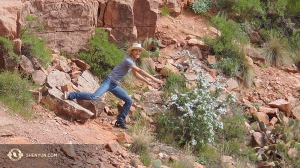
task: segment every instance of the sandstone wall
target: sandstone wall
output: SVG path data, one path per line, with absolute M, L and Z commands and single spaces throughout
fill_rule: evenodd
M 179 15 L 183 9 L 189 2 L 186 0 L 176 0 L 172 1 L 166 0 L 1 0 L 0 9 L 0 36 L 4 36 L 13 40 L 20 37 L 21 27 L 27 27 L 36 28 L 42 25 L 44 26 L 44 31 L 36 31 L 35 34 L 45 38 L 50 47 L 63 53 L 73 56 L 86 46 L 93 32 L 95 27 L 106 29 L 110 34 L 111 40 L 118 42 L 130 42 L 154 37 L 156 28 L 156 22 L 160 12 L 160 8 L 165 5 L 169 7 L 171 14 L 175 16 Z M 29 15 L 35 16 L 39 19 L 35 21 L 29 21 L 25 18 Z

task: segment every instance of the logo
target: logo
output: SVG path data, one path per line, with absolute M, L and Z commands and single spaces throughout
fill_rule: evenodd
M 22 152 L 20 152 L 22 151 L 16 148 L 12 148 L 14 149 L 11 149 L 7 155 L 12 161 L 18 161 L 19 160 L 24 156 Z

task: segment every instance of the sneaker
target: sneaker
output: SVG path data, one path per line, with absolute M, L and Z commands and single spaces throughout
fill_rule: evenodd
M 64 99 L 67 100 L 68 100 L 69 96 L 69 92 L 66 92 L 65 90 L 64 95 Z
M 115 126 L 123 129 L 129 129 L 124 122 L 120 122 L 116 121 L 115 124 Z

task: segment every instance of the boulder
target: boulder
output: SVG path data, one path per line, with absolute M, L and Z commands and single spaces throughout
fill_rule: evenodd
M 271 107 L 276 108 L 277 108 L 283 112 L 284 112 L 287 117 L 289 117 L 291 112 L 290 113 L 291 109 L 291 105 L 290 102 L 287 101 L 283 99 L 278 99 L 274 101 L 269 103 L 268 105 Z
M 100 115 L 104 110 L 104 108 L 106 104 L 100 99 L 96 99 L 98 100 L 77 100 L 77 103 L 83 107 L 89 110 L 94 113 L 94 118 L 99 117 Z
M 57 114 L 63 117 L 70 118 L 68 119 L 84 122 L 88 119 L 92 118 L 94 115 L 94 113 L 89 110 L 84 108 L 73 101 L 68 100 L 64 100 L 62 99 L 63 95 L 63 93 L 59 90 L 56 88 L 52 88 L 47 91 L 47 95 L 46 95 L 42 98 L 41 103 L 46 105 L 50 107 L 50 109 L 57 112 Z
M 21 1 L 19 0 L 3 0 L 1 1 L 0 10 L 0 36 L 2 36 L 13 40 L 20 37 L 21 26 L 20 25 L 20 15 L 23 5 Z

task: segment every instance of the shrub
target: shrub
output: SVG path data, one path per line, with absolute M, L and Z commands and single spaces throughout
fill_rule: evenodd
M 33 85 L 27 80 L 26 79 L 22 79 L 20 75 L 6 71 L 0 73 L 0 100 L 7 106 L 11 109 L 13 113 L 19 114 L 27 118 L 33 117 L 33 113 L 31 109 L 31 105 L 33 101 L 33 97 L 30 91 L 28 90 L 32 89 Z
M 262 55 L 266 58 L 266 61 L 269 65 L 278 67 L 291 64 L 293 61 L 293 57 L 290 55 L 294 55 L 289 51 L 290 46 L 289 46 L 287 41 L 283 38 L 281 38 L 277 35 L 275 33 L 271 33 L 269 38 L 267 42 L 266 42 L 261 50 L 260 50 Z
M 185 84 L 186 82 L 185 77 L 183 75 L 175 73 L 171 73 L 170 71 L 168 78 L 167 76 L 167 79 L 164 86 L 163 87 L 164 93 L 167 98 L 170 93 L 178 92 L 181 92 L 185 90 L 186 88 Z
M 195 2 L 191 4 L 191 7 L 194 12 L 194 13 L 198 14 L 202 13 L 206 13 L 211 7 L 211 0 L 196 0 L 198 1 L 193 1 Z
M 161 16 L 165 16 L 169 15 L 170 12 L 168 6 L 166 5 L 164 5 L 161 10 Z
M 45 39 L 40 39 L 36 36 L 37 35 L 24 33 L 21 38 L 22 42 L 22 54 L 32 58 L 34 57 L 45 67 L 46 67 L 50 64 L 51 60 L 51 49 L 48 47 L 47 46 Z
M 149 127 L 146 125 L 145 125 L 139 121 L 141 123 L 135 125 L 131 128 L 132 134 L 133 139 L 134 137 L 134 141 L 131 146 L 130 151 L 139 155 L 140 155 L 141 159 L 144 164 L 144 165 L 149 166 L 151 163 L 150 149 L 149 148 L 150 144 L 153 140 L 154 138 L 152 134 L 150 133 L 149 132 Z
M 21 35 L 22 37 L 22 34 L 26 32 L 28 34 L 34 34 L 34 32 L 44 32 L 45 30 L 44 24 L 41 23 L 38 17 L 34 15 L 28 14 L 25 18 L 26 23 L 27 21 L 27 26 L 22 29 Z
M 221 162 L 221 157 L 222 153 L 220 152 L 214 147 L 212 145 L 206 144 L 197 152 L 199 153 L 198 155 L 197 162 L 206 165 L 206 167 L 222 167 L 219 165 L 223 164 Z
M 236 75 L 240 67 L 239 60 L 236 58 L 224 58 L 220 59 L 220 60 L 217 65 L 218 68 L 221 69 L 224 74 L 230 77 L 232 77 Z
M 80 52 L 78 55 L 79 58 L 83 60 L 88 64 L 91 66 L 91 71 L 96 75 L 100 77 L 103 77 L 109 73 L 124 57 L 125 53 L 120 50 L 113 44 L 109 43 L 108 38 L 108 33 L 103 30 L 96 28 L 95 33 L 90 40 L 88 44 L 88 51 L 86 52 Z
M 238 57 L 241 50 L 241 46 L 245 45 L 243 44 L 248 44 L 249 42 L 248 38 L 240 25 L 232 21 L 227 21 L 223 18 L 219 17 L 213 17 L 212 20 L 213 25 L 221 32 L 221 36 L 218 36 L 217 39 L 213 40 L 209 40 L 208 38 L 205 38 L 205 43 L 209 45 L 213 50 L 216 54 L 221 55 L 227 57 Z
M 264 10 L 263 12 L 262 6 L 260 2 L 260 0 L 250 0 L 252 1 L 246 0 L 238 0 L 238 2 L 233 4 L 232 9 L 236 14 L 233 16 L 237 18 L 236 20 L 241 21 L 252 21 L 256 16 L 260 16 L 263 15 Z
M 7 53 L 10 58 L 15 59 L 18 61 L 20 60 L 20 59 L 18 55 L 14 53 L 13 49 L 13 45 L 12 41 L 4 37 L 0 36 L 0 51 Z
M 227 109 L 226 110 L 227 105 L 233 101 L 232 95 L 228 95 L 225 99 L 220 98 L 221 91 L 223 90 L 223 86 L 219 82 L 214 83 L 216 87 L 215 91 L 210 91 L 210 86 L 211 86 L 201 74 L 197 82 L 197 87 L 183 93 L 175 94 L 177 93 L 172 94 L 168 103 L 167 104 L 168 110 L 159 117 L 157 131 L 162 135 L 167 134 L 171 134 L 180 146 L 189 145 L 194 148 L 199 148 L 205 144 L 214 142 L 215 135 L 214 130 L 218 128 L 223 128 L 223 123 L 217 120 L 217 117 L 221 115 L 226 113 Z

